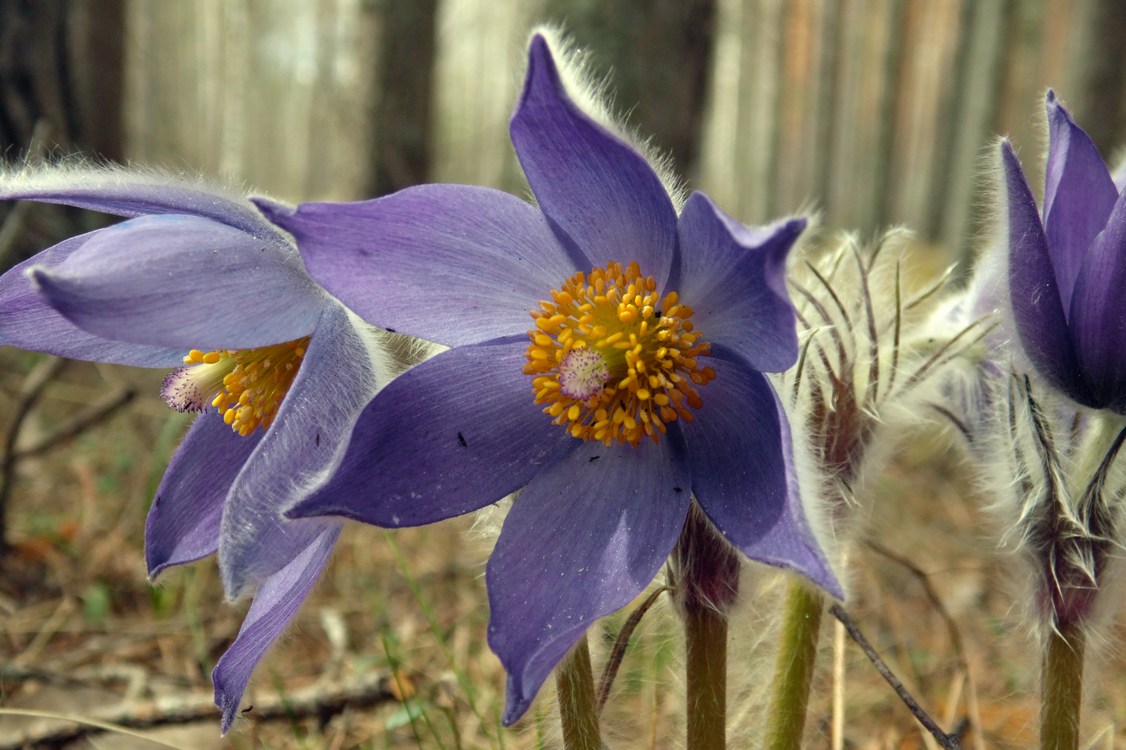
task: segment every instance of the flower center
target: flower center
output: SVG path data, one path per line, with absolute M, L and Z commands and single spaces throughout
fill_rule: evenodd
M 710 346 L 693 327 L 691 308 L 680 304 L 676 291 L 669 291 L 659 305 L 654 277 L 642 277 L 636 262 L 623 269 L 618 262 L 585 273 L 579 272 L 564 282 L 561 289 L 551 291 L 552 302 L 540 302 L 541 309 L 531 312 L 536 328 L 528 332 L 530 343 L 523 372 L 533 377 L 534 400 L 575 438 L 637 446 L 646 435 L 656 443 L 666 430 L 665 425 L 680 418 L 690 422 L 702 402 L 694 385 L 702 386 L 716 377 L 713 368 L 698 366 L 697 356 L 709 354 Z
M 297 373 L 310 338 L 306 337 L 291 342 L 247 350 L 190 351 L 183 359 L 185 365 L 165 377 L 161 395 L 170 407 L 182 412 L 203 412 L 210 406 L 216 408 L 229 426 L 241 436 L 248 436 L 258 428 L 267 429 L 273 421 L 280 406 Z

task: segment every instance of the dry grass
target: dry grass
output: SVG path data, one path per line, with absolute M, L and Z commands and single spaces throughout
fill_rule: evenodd
M 112 418 L 41 457 L 20 462 L 9 509 L 11 550 L 4 560 L 0 591 L 0 706 L 93 717 L 120 706 L 143 706 L 155 698 L 208 701 L 210 667 L 236 633 L 245 605 L 226 605 L 211 561 L 171 572 L 154 588 L 145 580 L 142 547 L 144 515 L 162 469 L 187 422 L 166 410 L 156 395 L 161 374 L 73 363 L 48 388 L 21 431 L 21 445 L 28 444 L 110 389 L 132 384 L 142 395 Z M 264 705 L 310 690 L 329 692 L 360 677 L 395 670 L 390 695 L 414 694 L 408 703 L 392 699 L 330 717 L 263 719 L 252 709 L 225 740 L 218 738 L 218 716 L 146 733 L 180 748 L 525 748 L 555 745 L 550 688 L 516 729 L 499 728 L 504 673 L 485 645 L 487 613 L 483 574 L 489 543 L 470 533 L 470 521 L 459 520 L 421 529 L 386 532 L 356 525 L 348 527 L 329 569 L 287 638 L 264 660 L 243 703 Z M 1035 745 L 1037 660 L 1013 593 L 1019 591 L 955 460 L 925 438 L 894 466 L 879 489 L 871 538 L 909 562 L 913 569 L 865 546 L 855 552 L 852 615 L 903 681 L 947 728 L 967 723 L 966 747 L 1021 748 Z M 612 748 L 681 747 L 679 637 L 667 609 L 659 607 L 639 628 L 608 706 L 607 741 Z M 736 617 L 732 643 L 733 747 L 754 737 L 767 684 L 771 603 L 778 576 L 758 570 L 748 574 L 747 590 L 760 592 Z M 846 649 L 846 748 L 871 749 L 927 747 L 910 715 L 855 647 Z M 1126 715 L 1126 683 L 1120 629 L 1107 628 L 1104 645 L 1094 652 L 1084 735 L 1099 748 L 1126 747 L 1126 733 L 1113 719 Z M 808 747 L 829 747 L 832 623 L 826 617 L 822 666 L 808 725 Z M 6 430 L 19 392 L 37 357 L 5 348 L 0 353 L 0 427 Z M 162 746 L 110 731 L 63 744 L 70 748 L 145 748 Z M 51 722 L 0 715 L 0 742 Z M 592 634 L 597 671 L 621 616 Z

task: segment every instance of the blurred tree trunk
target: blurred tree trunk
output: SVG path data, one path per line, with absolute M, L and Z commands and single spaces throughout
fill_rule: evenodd
M 547 0 L 546 9 L 549 16 L 559 20 L 580 46 L 592 52 L 592 68 L 597 74 L 609 72 L 617 112 L 629 113 L 631 122 L 643 137 L 652 136 L 654 143 L 674 160 L 677 173 L 684 176 L 693 173 L 699 152 L 704 98 L 707 90 L 715 32 L 716 0 Z
M 123 155 L 121 104 L 123 74 L 121 52 L 124 20 L 122 0 L 0 0 L 0 157 L 9 162 L 29 157 L 79 152 L 118 161 Z M 105 217 L 61 206 L 0 204 L 0 272 L 58 240 L 104 224 Z
M 1081 31 L 1082 38 L 1076 46 L 1086 52 L 1080 62 L 1076 91 L 1071 94 L 1075 110 L 1074 115 L 1098 146 L 1105 158 L 1111 157 L 1114 149 L 1126 145 L 1126 67 L 1123 63 L 1122 47 L 1126 32 L 1126 3 L 1121 0 L 1095 0 Z
M 122 158 L 121 98 L 122 84 L 123 0 L 0 0 L 0 149 L 8 156 L 28 150 L 37 127 L 53 143 L 71 149 L 94 153 L 110 159 Z
M 429 174 L 429 150 L 431 143 L 431 119 L 437 10 L 438 0 L 387 0 L 383 26 L 377 91 L 380 98 L 375 113 L 373 156 L 375 161 L 369 193 L 373 196 L 386 194 L 405 187 L 426 182 Z

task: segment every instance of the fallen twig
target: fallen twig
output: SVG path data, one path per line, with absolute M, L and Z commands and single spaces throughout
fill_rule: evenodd
M 11 735 L 0 737 L 0 750 L 18 750 L 23 747 L 69 742 L 94 733 L 185 724 L 200 721 L 218 722 L 218 713 L 211 694 L 190 694 L 158 698 L 152 701 L 134 702 L 104 710 L 91 711 L 89 715 L 75 716 L 19 708 L 0 708 L 0 715 L 53 718 L 58 722 L 50 726 L 28 730 L 17 736 Z M 390 671 L 363 675 L 330 691 L 320 684 L 282 695 L 275 694 L 259 699 L 254 705 L 243 710 L 243 715 L 255 721 L 288 720 L 316 717 L 323 722 L 349 708 L 361 708 L 396 700 L 391 688 L 392 678 Z

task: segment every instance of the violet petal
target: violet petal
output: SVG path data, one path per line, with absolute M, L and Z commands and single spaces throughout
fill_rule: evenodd
M 626 605 L 653 580 L 670 553 L 680 533 L 690 504 L 689 478 L 680 443 L 671 434 L 657 446 L 648 441 L 637 447 L 584 442 L 540 472 L 516 499 L 486 568 L 491 617 L 488 641 L 508 672 L 507 703 L 503 721 L 508 726 L 522 715 L 553 668 L 593 621 Z
M 1095 237 L 1104 227 L 1119 195 L 1099 151 L 1086 133 L 1074 123 L 1069 114 L 1056 100 L 1053 92 L 1049 91 L 1046 103 L 1049 126 L 1049 147 L 1045 179 L 1045 199 L 1043 209 L 1043 225 L 1064 311 L 1070 310 L 1072 291 L 1081 265 Z
M 228 595 L 235 598 L 255 583 L 283 567 L 325 527 L 325 519 L 284 519 L 281 513 L 305 497 L 330 474 L 341 455 L 356 418 L 375 394 L 379 384 L 371 358 L 382 355 L 356 326 L 363 323 L 336 303 L 327 306 L 312 336 L 296 377 L 272 424 L 260 440 L 260 444 L 234 482 L 223 514 L 220 553 L 220 574 Z
M 1126 413 L 1126 302 L 1122 296 L 1126 286 L 1126 193 L 1118 199 L 1104 231 L 1094 241 L 1079 272 L 1072 301 L 1070 320 L 1071 335 L 1082 364 L 1084 383 L 1092 398 L 1086 405 L 1110 409 L 1119 413 Z
M 241 438 L 226 424 L 216 410 L 211 409 L 196 418 L 172 458 L 160 484 L 146 521 L 145 538 L 145 554 L 150 577 L 155 577 L 168 567 L 194 561 L 215 553 L 219 543 L 220 520 L 227 495 L 235 478 L 260 441 L 260 434 Z
M 1080 401 L 1089 400 L 1080 378 L 1078 361 L 1069 333 L 1056 275 L 1036 205 L 1018 160 L 1008 142 L 1003 142 L 1001 149 L 1008 200 L 1008 268 L 1009 294 L 1014 322 L 1021 346 L 1034 367 L 1056 386 Z
M 402 374 L 381 391 L 359 417 L 343 460 L 330 481 L 313 495 L 286 514 L 293 517 L 337 515 L 385 527 L 417 526 L 468 513 L 500 499 L 526 484 L 551 459 L 574 440 L 533 402 L 531 378 L 522 373 L 527 342 L 522 341 L 465 346 L 446 351 Z
M 0 174 L 0 200 L 28 200 L 66 205 L 128 218 L 159 214 L 182 214 L 213 220 L 270 241 L 284 243 L 284 236 L 244 197 L 217 187 L 189 180 L 182 176 L 142 170 L 110 167 L 78 168 L 53 166 L 48 168 Z
M 140 217 L 99 231 L 56 267 L 31 267 L 33 278 L 53 306 L 76 325 L 97 335 L 133 343 L 189 349 L 240 349 L 280 343 L 309 335 L 327 298 L 303 271 L 297 258 L 245 233 L 208 219 L 178 215 Z
M 538 209 L 512 196 L 487 188 L 458 185 L 429 185 L 410 188 L 377 200 L 355 203 L 306 203 L 292 210 L 262 202 L 260 209 L 295 237 L 309 273 L 332 294 L 371 324 L 451 346 L 474 343 L 522 333 L 531 327 L 530 311 L 577 270 L 556 241 Z
M 271 576 L 260 585 L 236 638 L 214 667 L 211 675 L 215 691 L 215 703 L 222 713 L 221 731 L 224 735 L 231 727 L 236 716 L 241 699 L 252 672 L 270 646 L 287 627 L 319 577 L 339 535 L 340 527 L 334 526 L 325 530 L 284 568 Z
M 789 425 L 775 391 L 765 376 L 741 362 L 707 358 L 717 377 L 702 390 L 703 405 L 692 422 L 680 425 L 685 437 L 693 480 L 693 492 L 704 512 L 724 537 L 751 559 L 799 572 L 833 595 L 842 598 L 843 591 L 806 519 L 795 474 Z
M 692 321 L 708 342 L 734 351 L 757 370 L 775 372 L 787 369 L 796 361 L 798 353 L 795 310 L 785 286 L 786 256 L 807 224 L 805 219 L 796 219 L 761 228 L 749 228 L 733 220 L 717 208 L 706 195 L 698 192 L 690 196 L 682 212 L 678 226 L 682 253 L 682 273 L 679 292 L 681 302 L 694 310 Z
M 567 94 L 546 40 L 539 34 L 532 39 L 524 90 L 510 126 L 511 138 L 530 185 L 545 215 L 580 265 L 584 255 L 593 269 L 614 261 L 624 264 L 637 261 L 643 275 L 652 275 L 662 289 L 670 275 L 676 240 L 676 215 L 669 194 L 647 160 L 627 143 L 604 128 L 577 107 Z
M 49 304 L 25 272 L 32 266 L 49 268 L 59 265 L 96 235 L 96 231 L 65 240 L 41 252 L 10 269 L 0 277 L 0 344 L 75 359 L 147 367 L 174 367 L 182 364 L 183 349 L 120 342 L 89 333 L 74 325 Z

